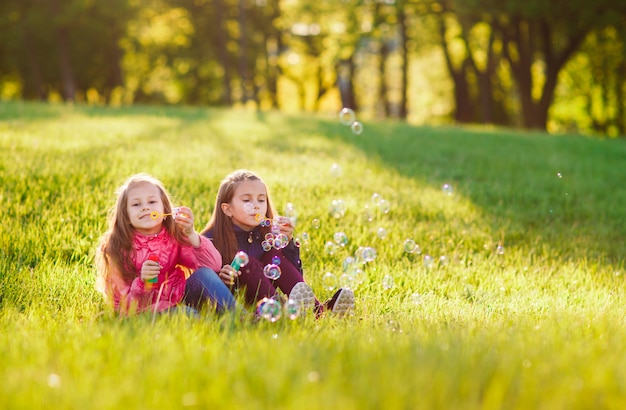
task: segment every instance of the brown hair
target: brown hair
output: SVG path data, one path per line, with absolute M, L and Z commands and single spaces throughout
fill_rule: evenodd
M 158 188 L 163 205 L 164 214 L 172 214 L 172 202 L 170 196 L 161 181 L 145 173 L 139 173 L 128 178 L 125 183 L 116 190 L 117 200 L 113 208 L 109 211 L 108 220 L 109 228 L 102 238 L 98 248 L 96 261 L 98 273 L 97 289 L 109 297 L 107 285 L 111 271 L 111 266 L 114 265 L 119 271 L 124 281 L 131 282 L 137 275 L 130 261 L 132 254 L 133 238 L 136 230 L 131 224 L 127 209 L 128 191 L 142 183 L 150 183 Z M 164 217 L 163 225 L 168 233 L 182 244 L 188 243 L 187 239 L 176 227 L 173 218 Z
M 245 181 L 261 181 L 266 187 L 267 214 L 264 216 L 273 220 L 275 213 L 270 200 L 269 190 L 261 178 L 252 172 L 247 170 L 236 170 L 225 177 L 220 184 L 216 198 L 214 211 L 209 221 L 201 233 L 202 234 L 212 230 L 213 243 L 220 253 L 224 262 L 227 263 L 232 260 L 235 254 L 239 251 L 232 220 L 222 210 L 221 204 L 231 202 L 239 184 Z M 270 231 L 270 227 L 261 227 L 261 234 L 264 235 Z

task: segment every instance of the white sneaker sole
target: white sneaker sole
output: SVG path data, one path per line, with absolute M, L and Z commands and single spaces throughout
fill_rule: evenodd
M 303 282 L 299 282 L 294 286 L 289 295 L 289 299 L 293 301 L 299 308 L 301 312 L 307 311 L 313 308 L 315 304 L 315 296 L 311 288 L 307 284 Z
M 353 310 L 355 305 L 355 301 L 354 292 L 349 289 L 343 289 L 337 298 L 333 306 L 332 311 L 335 315 L 342 316 L 349 314 Z

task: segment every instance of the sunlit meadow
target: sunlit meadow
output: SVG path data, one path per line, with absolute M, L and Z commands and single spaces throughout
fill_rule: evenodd
M 123 108 L 77 107 L 0 102 L 0 408 L 127 409 L 220 408 L 247 409 L 436 409 L 550 409 L 623 408 L 626 404 L 626 325 L 624 321 L 624 238 L 626 234 L 626 141 L 481 128 L 417 127 L 391 122 L 364 122 L 360 135 L 340 122 L 336 113 L 312 116 L 200 108 Z M 238 167 L 254 170 L 267 182 L 274 205 L 283 214 L 290 204 L 297 214 L 296 235 L 300 241 L 305 277 L 321 300 L 329 297 L 337 286 L 353 286 L 357 304 L 352 316 L 253 321 L 246 313 L 217 316 L 207 311 L 198 319 L 179 315 L 118 319 L 94 290 L 94 250 L 106 226 L 106 214 L 114 202 L 114 191 L 131 173 L 148 172 L 163 180 L 176 202 L 194 209 L 197 231 L 209 220 L 220 179 Z M 360 263 L 360 248 L 370 248 L 375 257 Z M 356 257 L 357 265 L 345 263 Z

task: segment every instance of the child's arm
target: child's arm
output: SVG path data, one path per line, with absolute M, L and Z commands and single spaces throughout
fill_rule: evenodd
M 194 247 L 198 247 L 201 246 L 200 239 L 200 235 L 195 231 L 194 226 L 194 217 L 193 213 L 190 208 L 183 206 L 178 208 L 176 215 L 175 221 L 177 228 L 180 229 Z
M 200 234 L 200 247 L 195 249 L 198 260 L 198 266 L 204 266 L 218 273 L 221 268 L 223 263 L 222 260 L 222 256 L 215 246 L 211 240 Z
M 199 234 L 200 246 L 193 249 L 198 262 L 198 266 L 202 266 L 207 267 L 218 273 L 222 266 L 222 260 L 221 255 L 214 245 L 212 241 L 205 237 Z
M 198 247 L 187 245 L 180 246 L 179 259 L 175 262 L 178 264 L 183 265 L 193 270 L 197 269 L 199 267 L 206 267 L 218 273 L 222 265 L 222 260 L 219 251 L 216 249 L 211 240 L 201 235 L 198 238 L 200 243 Z

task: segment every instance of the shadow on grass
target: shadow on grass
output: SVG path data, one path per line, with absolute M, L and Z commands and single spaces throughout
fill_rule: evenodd
M 623 263 L 623 239 L 626 235 L 626 211 L 614 204 L 626 202 L 626 189 L 623 183 L 623 167 L 626 162 L 626 142 L 621 140 L 604 140 L 575 136 L 554 136 L 537 132 L 526 132 L 502 129 L 439 127 L 418 127 L 396 122 L 365 123 L 363 134 L 356 135 L 338 121 L 305 121 L 295 118 L 287 120 L 290 133 L 315 133 L 342 144 L 350 144 L 370 159 L 407 178 L 424 182 L 434 189 L 441 189 L 443 184 L 452 184 L 456 194 L 465 197 L 482 210 L 493 232 L 503 232 L 508 243 L 551 249 L 550 253 L 568 261 L 583 258 L 603 260 L 608 263 Z M 276 144 L 284 143 L 286 136 L 279 133 L 274 136 Z M 318 124 L 312 131 L 312 124 Z

